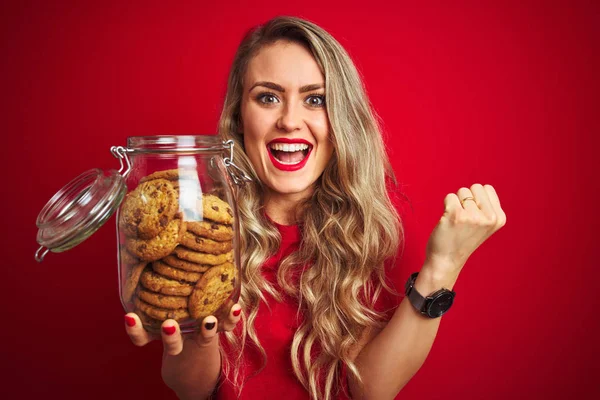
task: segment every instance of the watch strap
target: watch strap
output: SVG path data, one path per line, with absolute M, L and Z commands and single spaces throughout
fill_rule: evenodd
M 407 286 L 407 295 L 411 304 L 422 314 L 426 314 L 426 311 L 424 309 L 426 298 L 421 295 L 414 287 L 415 280 L 418 275 L 418 272 L 414 272 L 409 279 L 409 283 Z
M 405 290 L 405 294 L 415 309 L 423 315 L 432 318 L 437 318 L 444 314 L 452 305 L 455 294 L 453 291 L 443 288 L 426 297 L 422 296 L 414 287 L 415 282 L 419 272 L 414 272 L 406 282 Z M 430 310 L 431 305 L 438 300 L 440 296 L 445 294 L 452 296 L 446 309 L 434 311 L 434 316 L 429 313 L 433 310 Z

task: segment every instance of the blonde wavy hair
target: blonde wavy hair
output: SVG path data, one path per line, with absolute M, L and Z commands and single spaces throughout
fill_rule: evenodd
M 403 240 L 403 231 L 400 218 L 392 204 L 385 184 L 395 180 L 385 149 L 377 119 L 371 107 L 359 74 L 346 51 L 331 35 L 313 23 L 295 17 L 277 17 L 247 33 L 237 50 L 230 73 L 224 106 L 219 123 L 219 132 L 224 140 L 233 139 L 235 143 L 234 159 L 254 180 L 239 193 L 238 200 L 241 234 L 242 289 L 239 302 L 248 313 L 236 331 L 225 334 L 227 351 L 222 351 L 225 376 L 232 381 L 241 393 L 245 379 L 239 366 L 243 365 L 244 349 L 250 339 L 263 357 L 263 369 L 266 364 L 266 354 L 253 327 L 259 306 L 266 306 L 265 292 L 281 302 L 282 295 L 261 276 L 261 268 L 267 259 L 276 253 L 281 243 L 280 233 L 263 212 L 265 190 L 245 152 L 241 127 L 241 106 L 244 78 L 249 62 L 263 47 L 282 41 L 298 43 L 311 51 L 325 78 L 326 107 L 330 125 L 330 134 L 335 150 L 331 159 L 315 186 L 314 195 L 299 205 L 298 212 L 302 222 L 302 238 L 300 248 L 282 261 L 277 273 L 278 283 L 286 294 L 297 300 L 302 322 L 294 336 L 290 355 L 295 375 L 314 399 L 330 399 L 341 389 L 340 375 L 342 366 L 361 383 L 360 373 L 349 355 L 365 329 L 383 325 L 384 317 L 373 308 L 382 290 L 392 291 L 385 281 L 384 261 L 396 255 Z M 298 285 L 293 284 L 291 277 L 294 271 L 302 271 Z

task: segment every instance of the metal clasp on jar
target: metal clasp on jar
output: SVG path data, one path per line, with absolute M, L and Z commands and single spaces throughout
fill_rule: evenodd
M 131 170 L 131 163 L 127 155 L 127 151 L 132 151 L 122 146 L 112 146 L 110 150 L 114 157 L 119 159 L 120 164 L 120 168 L 118 171 L 125 179 Z M 125 160 L 127 167 L 124 172 L 125 166 L 123 160 Z
M 233 163 L 234 147 L 234 140 L 229 140 L 224 142 L 224 146 L 230 150 L 230 153 L 229 157 L 224 157 L 223 161 L 231 178 L 237 186 L 244 186 L 246 182 L 250 182 L 253 180 L 243 170 Z

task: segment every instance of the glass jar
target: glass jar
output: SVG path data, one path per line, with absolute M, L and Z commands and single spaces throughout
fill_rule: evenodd
M 226 318 L 231 307 L 239 299 L 240 285 L 239 225 L 236 203 L 236 187 L 249 180 L 248 176 L 233 163 L 233 141 L 222 142 L 218 136 L 210 135 L 191 136 L 158 136 L 128 137 L 127 148 L 113 147 L 110 152 L 121 161 L 121 170 L 104 173 L 97 169 L 88 171 L 69 183 L 50 200 L 38 216 L 38 242 L 41 246 L 36 253 L 36 259 L 41 262 L 48 251 L 61 252 L 70 249 L 89 237 L 116 211 L 119 283 L 121 301 L 125 311 L 137 313 L 147 330 L 157 332 L 163 320 L 171 318 L 179 322 L 183 333 L 196 330 L 204 317 L 212 314 L 219 320 Z

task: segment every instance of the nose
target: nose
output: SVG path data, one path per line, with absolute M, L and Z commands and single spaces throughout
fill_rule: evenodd
M 292 104 L 288 103 L 285 107 L 283 107 L 280 115 L 277 121 L 277 128 L 286 132 L 292 132 L 301 128 L 302 122 L 301 110 L 297 110 Z

